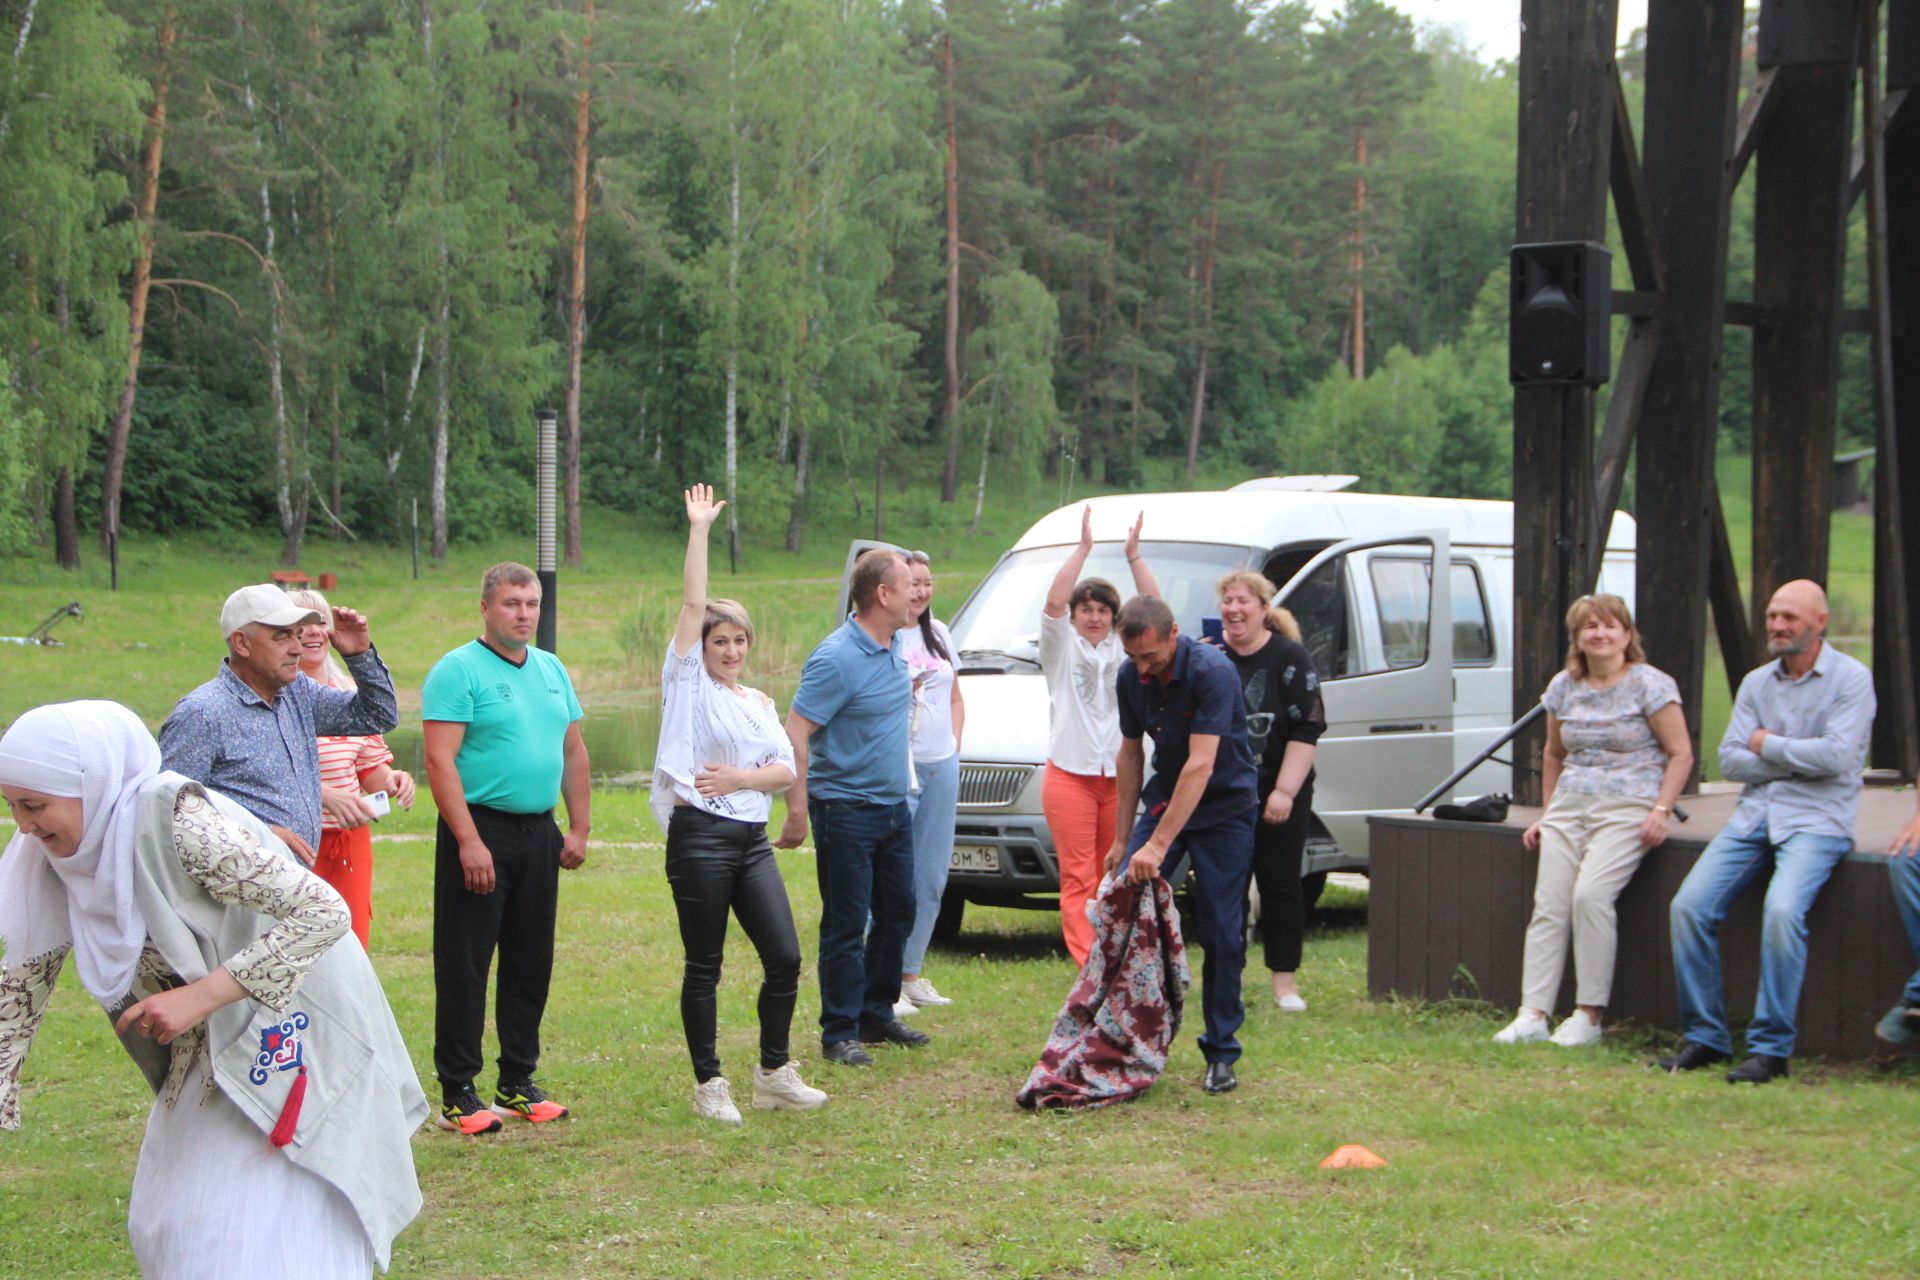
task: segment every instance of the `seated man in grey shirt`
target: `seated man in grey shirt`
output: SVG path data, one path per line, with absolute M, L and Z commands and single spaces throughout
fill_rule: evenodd
M 300 673 L 297 628 L 306 622 L 327 623 L 317 612 L 296 605 L 278 585 L 242 587 L 227 599 L 219 621 L 229 651 L 215 678 L 184 696 L 159 731 L 163 768 L 189 777 L 232 798 L 270 826 L 304 863 L 312 865 L 321 830 L 318 736 L 365 736 L 390 731 L 399 721 L 390 674 L 372 647 L 366 617 L 351 609 L 332 609 L 332 640 L 358 687 L 352 692 L 328 688 Z
M 1766 612 L 1767 648 L 1776 659 L 1750 672 L 1741 684 L 1719 754 L 1723 776 L 1746 785 L 1732 819 L 1698 859 L 1670 906 L 1670 928 L 1684 1043 L 1678 1052 L 1659 1061 L 1669 1071 L 1689 1071 L 1730 1058 L 1732 1044 L 1727 1024 L 1718 935 L 1728 908 L 1749 887 L 1767 878 L 1762 927 L 1761 977 L 1746 1041 L 1749 1057 L 1726 1076 L 1731 1083 L 1764 1083 L 1787 1073 L 1807 955 L 1807 912 L 1836 865 L 1850 852 L 1876 701 L 1869 669 L 1824 643 L 1828 599 L 1818 584 L 1798 579 L 1776 590 Z

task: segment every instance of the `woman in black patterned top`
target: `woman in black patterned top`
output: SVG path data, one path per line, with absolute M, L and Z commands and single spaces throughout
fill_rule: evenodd
M 1291 613 L 1271 604 L 1276 587 L 1260 573 L 1244 570 L 1227 574 L 1217 585 L 1225 651 L 1238 668 L 1246 704 L 1249 742 L 1258 770 L 1260 811 L 1257 815 L 1253 867 L 1260 900 L 1259 920 L 1275 1003 L 1286 1012 L 1303 1012 L 1307 1006 L 1296 985 L 1304 931 L 1305 904 L 1301 886 L 1303 849 L 1310 829 L 1314 755 L 1325 721 L 1317 676 Z

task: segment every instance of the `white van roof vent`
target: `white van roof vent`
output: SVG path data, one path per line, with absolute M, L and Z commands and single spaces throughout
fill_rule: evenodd
M 1350 488 L 1359 482 L 1359 476 L 1346 474 L 1304 474 L 1255 478 L 1233 485 L 1227 492 L 1257 491 L 1336 492 Z

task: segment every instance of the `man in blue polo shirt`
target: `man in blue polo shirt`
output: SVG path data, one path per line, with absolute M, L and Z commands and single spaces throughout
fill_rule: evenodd
M 787 816 L 775 847 L 797 848 L 812 828 L 821 901 L 819 972 L 823 1057 L 846 1066 L 873 1065 L 861 1041 L 918 1047 L 930 1039 L 896 1019 L 903 948 L 914 923 L 909 756 L 912 680 L 895 633 L 909 622 L 909 570 L 898 552 L 875 549 L 858 559 L 849 583 L 855 613 L 808 657 L 785 725 L 795 753 L 795 780 L 787 794 Z
M 1116 626 L 1128 656 L 1116 676 L 1122 742 L 1115 767 L 1118 810 L 1124 821 L 1145 805 L 1130 833 L 1119 836 L 1106 858 L 1107 872 L 1124 864 L 1132 881 L 1149 882 L 1171 858 L 1191 857 L 1196 879 L 1190 937 L 1204 949 L 1201 990 L 1206 1032 L 1198 1042 L 1208 1063 L 1202 1086 L 1207 1092 L 1224 1093 L 1236 1087 L 1233 1065 L 1242 1052 L 1235 1035 L 1244 1018 L 1240 981 L 1245 958 L 1244 907 L 1251 873 L 1258 777 L 1246 738 L 1245 709 L 1238 673 L 1226 656 L 1179 633 L 1170 607 L 1160 598 L 1136 596 L 1120 609 Z M 1143 733 L 1154 738 L 1154 775 L 1144 784 Z

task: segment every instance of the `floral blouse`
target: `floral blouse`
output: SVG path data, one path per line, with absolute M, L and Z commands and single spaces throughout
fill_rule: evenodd
M 285 1009 L 314 960 L 350 930 L 350 913 L 336 892 L 300 865 L 262 846 L 252 832 L 226 818 L 201 794 L 183 786 L 175 806 L 172 838 L 180 863 L 216 903 L 245 908 L 277 921 L 266 933 L 225 961 L 224 967 L 252 997 L 276 1012 Z M 18 1084 L 20 1071 L 69 948 L 64 946 L 0 970 L 0 1130 L 19 1127 Z M 172 1041 L 170 1067 L 160 1093 L 170 1107 L 177 1101 L 190 1069 L 199 1064 L 207 1091 L 214 1082 L 203 1023 Z M 137 966 L 130 1003 L 183 984 L 149 941 Z

